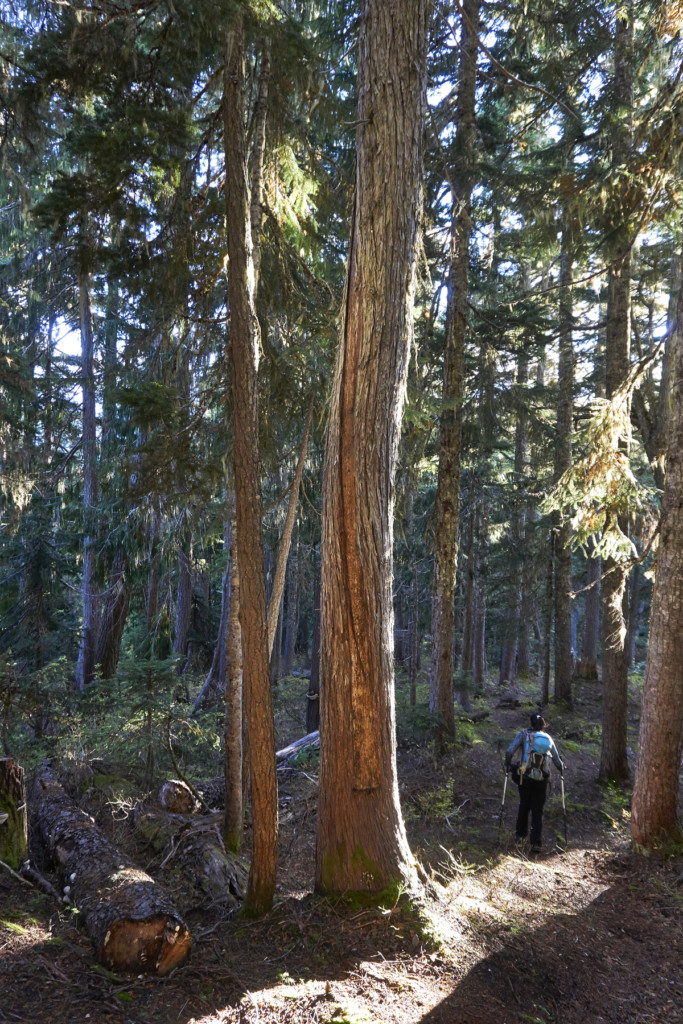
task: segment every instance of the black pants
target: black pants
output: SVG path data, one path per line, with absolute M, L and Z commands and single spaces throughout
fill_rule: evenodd
M 542 840 L 542 818 L 548 784 L 548 780 L 534 780 L 523 777 L 519 789 L 520 801 L 516 825 L 516 838 L 523 838 L 527 836 L 529 811 L 531 813 L 531 828 L 530 841 L 532 846 L 541 846 Z

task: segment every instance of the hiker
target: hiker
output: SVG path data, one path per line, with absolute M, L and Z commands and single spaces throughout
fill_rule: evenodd
M 520 801 L 516 825 L 516 839 L 521 840 L 527 836 L 529 812 L 531 812 L 531 828 L 530 841 L 532 854 L 540 851 L 542 846 L 542 817 L 550 771 L 550 758 L 561 775 L 564 767 L 552 737 L 545 731 L 546 723 L 541 714 L 533 713 L 530 720 L 531 729 L 519 732 L 506 750 L 505 759 L 506 772 L 510 773 L 513 781 L 519 788 Z M 519 749 L 521 753 L 519 762 L 513 765 L 512 758 Z

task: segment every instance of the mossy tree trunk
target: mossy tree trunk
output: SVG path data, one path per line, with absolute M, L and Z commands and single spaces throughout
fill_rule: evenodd
M 26 801 L 26 793 L 24 781 L 24 770 L 11 758 L 0 758 L 0 860 L 13 869 L 18 869 L 28 857 L 28 843 Z

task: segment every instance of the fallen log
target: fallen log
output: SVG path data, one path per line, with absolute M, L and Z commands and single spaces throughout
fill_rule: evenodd
M 28 857 L 28 842 L 25 786 L 24 781 L 24 770 L 11 758 L 0 758 L 0 861 L 5 862 L 11 869 L 19 869 Z
M 276 752 L 276 761 L 285 760 L 303 748 L 309 746 L 319 746 L 319 731 L 316 730 L 295 741 L 284 748 Z
M 198 806 L 194 796 L 185 782 L 173 779 L 164 782 L 159 792 L 159 802 L 164 810 L 177 814 L 192 814 Z
M 136 841 L 143 847 L 147 858 L 151 849 L 161 861 L 157 873 L 174 892 L 181 912 L 188 913 L 219 907 L 227 914 L 237 911 L 243 902 L 247 884 L 247 872 L 242 862 L 226 851 L 221 834 L 222 814 L 202 815 L 181 815 L 139 806 L 129 818 Z
M 31 793 L 32 822 L 49 855 L 58 867 L 65 893 L 81 913 L 100 962 L 116 972 L 154 973 L 164 976 L 184 962 L 191 949 L 190 933 L 171 900 L 148 874 L 138 868 L 104 836 L 90 816 L 76 806 L 63 789 L 50 775 L 42 774 L 35 780 Z

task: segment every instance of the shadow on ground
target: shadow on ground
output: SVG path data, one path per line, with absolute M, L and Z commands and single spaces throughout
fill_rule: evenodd
M 502 941 L 499 949 L 477 963 L 446 998 L 422 1018 L 421 1024 L 571 1024 L 674 1024 L 683 1021 L 683 926 L 679 899 L 627 875 L 598 896 L 585 910 L 577 914 L 557 914 L 541 928 L 525 933 L 523 928 Z

